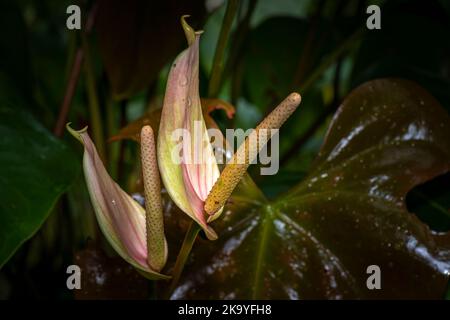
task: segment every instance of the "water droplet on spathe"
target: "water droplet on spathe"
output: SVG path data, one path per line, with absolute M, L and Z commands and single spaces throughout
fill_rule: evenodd
M 185 86 L 188 84 L 188 81 L 186 76 L 185 76 L 181 77 L 181 78 L 179 82 L 179 85 L 184 87 Z

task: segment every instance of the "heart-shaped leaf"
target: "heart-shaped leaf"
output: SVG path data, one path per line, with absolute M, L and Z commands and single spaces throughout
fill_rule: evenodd
M 0 103 L 0 252 L 0 268 L 21 244 L 32 236 L 45 220 L 58 198 L 66 189 L 78 173 L 80 167 L 77 163 L 75 156 L 65 144 L 55 138 L 32 117 L 17 107 L 16 103 L 12 104 L 2 99 Z
M 342 104 L 335 116 L 313 169 L 299 185 L 273 203 L 226 214 L 214 225 L 220 240 L 195 247 L 192 260 L 172 298 L 212 298 L 225 299 L 266 298 L 299 299 L 326 298 L 332 299 L 351 298 L 443 298 L 450 271 L 450 234 L 433 232 L 407 209 L 404 200 L 407 192 L 415 186 L 450 170 L 450 118 L 434 98 L 414 83 L 405 80 L 385 79 L 368 82 L 355 89 Z M 368 290 L 367 281 L 371 274 L 367 268 L 372 265 L 380 267 L 381 289 Z

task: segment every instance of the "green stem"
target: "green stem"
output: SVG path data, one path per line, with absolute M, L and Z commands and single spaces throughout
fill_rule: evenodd
M 310 25 L 303 47 L 302 51 L 294 78 L 293 82 L 296 87 L 300 82 L 301 84 L 309 65 L 311 65 L 310 61 L 313 54 L 313 50 L 317 48 L 320 41 L 317 41 L 318 37 L 317 38 L 318 32 L 320 19 L 321 19 L 325 4 L 325 0 L 320 0 L 316 9 L 312 16 Z
M 219 36 L 218 42 L 216 48 L 211 71 L 210 79 L 208 91 L 209 97 L 216 97 L 219 92 L 221 84 L 223 71 L 224 67 L 224 56 L 226 47 L 228 42 L 229 36 L 234 18 L 238 7 L 239 1 L 237 0 L 229 0 L 227 6 L 221 29 Z
M 103 130 L 103 125 L 101 119 L 99 100 L 97 92 L 95 75 L 89 49 L 88 41 L 86 35 L 82 33 L 82 40 L 83 50 L 85 54 L 85 63 L 86 87 L 89 101 L 88 106 L 89 104 L 90 121 L 93 134 L 93 139 L 99 154 L 103 161 L 107 160 L 106 159 L 106 153 Z
M 428 197 L 427 195 L 417 190 L 413 190 L 412 193 L 426 201 L 429 202 L 430 206 L 432 207 L 443 214 L 447 217 L 450 217 L 450 212 L 444 207 L 437 202 Z
M 333 82 L 334 91 L 334 95 L 333 100 L 318 116 L 305 132 L 293 143 L 285 154 L 281 157 L 280 164 L 285 165 L 288 161 L 292 160 L 294 156 L 298 153 L 299 149 L 313 136 L 323 123 L 330 114 L 334 112 L 337 108 L 339 104 L 340 98 L 339 94 L 340 88 L 340 78 L 342 66 L 342 59 L 339 59 L 336 65 L 336 69 Z
M 184 240 L 181 248 L 178 254 L 177 258 L 172 275 L 172 280 L 169 289 L 167 293 L 167 299 L 171 299 L 170 298 L 177 285 L 186 262 L 192 249 L 193 245 L 200 230 L 200 226 L 195 222 L 191 221 L 190 225 L 187 232 L 186 232 Z
M 71 61 L 69 70 L 67 82 L 63 100 L 60 108 L 56 124 L 54 130 L 54 134 L 60 138 L 63 134 L 69 111 L 79 78 L 81 67 L 83 63 L 84 58 L 84 54 L 83 49 L 74 47 L 73 48 L 77 52 L 70 53 L 68 61 Z M 97 5 L 95 2 L 90 10 L 85 26 L 84 25 L 83 29 L 84 34 L 88 35 L 92 30 L 93 25 L 96 18 L 97 10 Z M 71 41 L 71 47 L 76 45 L 76 38 L 75 34 L 71 33 L 73 41 Z M 71 57 L 73 54 L 73 59 Z
M 236 105 L 242 86 L 241 84 L 243 77 L 243 63 L 239 59 L 242 55 L 242 51 L 244 47 L 244 42 L 250 29 L 250 22 L 258 1 L 259 0 L 249 0 L 247 10 L 243 19 L 239 23 L 236 28 L 233 39 L 233 45 L 230 49 L 230 52 L 223 72 L 223 76 L 226 77 L 231 74 L 232 79 L 231 82 L 231 104 Z M 233 117 L 229 123 L 234 127 L 236 117 Z
M 243 45 L 247 35 L 250 29 L 250 22 L 256 6 L 258 0 L 249 0 L 247 10 L 243 19 L 239 23 L 236 28 L 233 39 L 233 45 L 232 45 L 227 63 L 225 66 L 225 70 L 224 72 L 225 76 L 226 76 L 233 72 L 235 68 L 238 63 L 238 59 L 242 54 Z
M 315 83 L 330 66 L 334 64 L 337 59 L 344 53 L 349 50 L 364 33 L 365 29 L 361 28 L 356 31 L 348 38 L 335 50 L 328 55 L 323 61 L 314 71 L 300 86 L 300 91 L 302 94 L 308 90 L 311 85 Z
M 116 134 L 119 129 L 117 112 L 120 106 L 115 105 L 112 95 L 112 92 L 109 92 L 106 101 L 106 115 L 107 133 L 107 137 L 111 137 Z M 107 146 L 109 165 L 109 174 L 115 179 L 119 178 L 117 175 L 119 152 L 121 141 L 118 141 L 114 143 L 108 143 Z

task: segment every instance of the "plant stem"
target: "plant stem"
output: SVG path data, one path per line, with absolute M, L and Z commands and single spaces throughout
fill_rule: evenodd
M 84 53 L 82 48 L 77 48 L 73 61 L 65 91 L 64 97 L 61 105 L 56 124 L 54 130 L 54 134 L 59 137 L 62 136 L 69 111 L 73 98 L 79 78 L 80 72 L 84 57 Z M 95 2 L 89 13 L 89 15 L 86 21 L 84 29 L 86 34 L 90 33 L 94 25 L 97 12 L 97 5 Z
M 300 92 L 305 93 L 319 77 L 347 51 L 348 51 L 363 34 L 365 29 L 358 29 L 334 51 L 327 56 L 324 61 L 320 64 L 306 81 L 301 86 Z M 297 140 L 285 154 L 281 160 L 281 164 L 286 164 L 292 156 L 296 154 L 298 150 L 316 131 L 323 121 L 333 110 L 338 101 L 334 101 L 331 106 L 325 109 L 318 117 L 306 132 L 299 138 Z M 337 77 L 339 77 L 340 69 L 339 63 L 338 62 L 337 71 Z
M 352 47 L 355 43 L 365 32 L 365 28 L 361 28 L 356 31 L 348 38 L 335 50 L 328 55 L 323 61 L 314 71 L 300 86 L 300 91 L 303 95 L 307 91 L 314 82 L 318 80 L 323 73 L 332 65 L 333 65 L 338 58 Z
M 424 200 L 429 202 L 430 206 L 446 216 L 446 217 L 450 217 L 450 212 L 443 206 L 437 202 L 431 199 L 425 194 L 417 190 L 413 190 L 411 193 L 419 197 Z
M 93 135 L 93 139 L 96 146 L 101 159 L 105 162 L 106 158 L 105 139 L 104 138 L 103 125 L 101 117 L 100 109 L 95 76 L 94 69 L 89 49 L 88 38 L 83 33 L 82 38 L 82 45 L 85 56 L 85 63 L 84 63 L 86 79 L 86 86 L 89 103 L 88 102 L 90 117 L 90 121 L 92 129 Z
M 178 254 L 177 258 L 172 275 L 172 280 L 169 289 L 167 293 L 167 299 L 171 299 L 170 298 L 177 285 L 184 267 L 200 229 L 200 226 L 195 222 L 191 220 L 188 230 L 185 235 L 185 237 L 180 250 Z
M 320 0 L 316 10 L 313 14 L 310 25 L 304 44 L 304 48 L 302 51 L 293 82 L 295 87 L 300 83 L 301 83 L 303 78 L 307 71 L 308 67 L 311 63 L 311 57 L 314 50 L 318 43 L 317 38 L 317 34 L 318 32 L 320 19 L 324 10 L 325 2 L 324 0 Z
M 241 85 L 243 77 L 243 63 L 239 59 L 242 55 L 242 51 L 245 47 L 244 43 L 250 29 L 250 22 L 258 0 L 249 0 L 247 10 L 243 19 L 239 23 L 236 28 L 233 39 L 233 44 L 230 50 L 229 56 L 223 73 L 225 78 L 231 74 L 232 79 L 231 84 L 231 104 L 236 105 L 240 92 L 242 85 Z M 233 128 L 236 117 L 233 117 L 230 122 Z
M 302 136 L 298 138 L 285 154 L 282 157 L 280 161 L 281 165 L 285 165 L 294 155 L 296 155 L 300 148 L 312 137 L 328 116 L 336 110 L 339 104 L 340 100 L 339 94 L 340 88 L 340 78 L 342 66 L 342 59 L 340 59 L 337 64 L 334 79 L 334 95 L 333 100 L 330 105 L 326 106 L 325 108 L 319 115 L 312 124 Z
M 70 107 L 75 91 L 77 85 L 84 56 L 81 48 L 77 48 L 75 56 L 70 73 L 69 79 L 67 83 L 65 92 L 63 100 L 60 109 L 56 125 L 54 129 L 54 134 L 59 137 L 62 136 Z
M 303 94 L 317 81 L 319 77 L 347 51 L 348 51 L 363 34 L 365 29 L 358 29 L 334 51 L 327 56 L 324 60 L 314 71 L 300 87 L 299 91 Z M 281 160 L 281 164 L 286 164 L 290 159 L 298 150 L 316 131 L 323 121 L 335 108 L 338 101 L 334 101 L 331 105 L 322 112 L 306 132 L 299 138 L 297 140 L 285 154 Z M 337 75 L 339 78 L 340 68 L 339 61 L 337 68 Z
M 233 38 L 233 44 L 230 50 L 229 58 L 225 67 L 225 73 L 224 71 L 225 77 L 232 72 L 234 73 L 235 68 L 238 63 L 238 58 L 241 56 L 242 50 L 244 46 L 244 42 L 248 33 L 250 29 L 250 22 L 258 0 L 249 0 L 247 10 L 244 17 L 237 26 Z
M 229 36 L 234 18 L 238 7 L 239 1 L 237 0 L 228 0 L 228 2 L 219 37 L 214 56 L 213 65 L 211 71 L 210 79 L 208 91 L 209 97 L 216 97 L 219 92 L 221 84 L 224 65 L 224 56 L 226 47 L 228 42 Z
M 122 140 L 117 142 L 119 143 L 118 149 L 118 153 L 116 167 L 116 177 L 117 181 L 122 182 L 126 179 L 124 178 L 125 166 L 125 156 L 126 148 L 125 141 Z M 128 100 L 121 100 L 119 104 L 119 127 L 121 128 L 125 127 L 126 123 L 126 110 L 128 102 Z

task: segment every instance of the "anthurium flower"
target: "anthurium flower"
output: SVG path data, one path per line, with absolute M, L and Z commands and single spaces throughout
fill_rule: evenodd
M 213 215 L 223 206 L 234 190 L 255 158 L 268 141 L 260 138 L 259 132 L 263 130 L 269 130 L 271 136 L 275 133 L 274 129 L 279 129 L 283 124 L 292 114 L 301 102 L 301 98 L 300 94 L 293 92 L 278 105 L 251 133 L 239 147 L 236 152 L 227 164 L 212 188 L 205 202 L 204 209 L 209 215 Z
M 100 228 L 109 242 L 119 255 L 150 279 L 164 279 L 169 278 L 158 271 L 164 266 L 167 255 L 167 249 L 165 243 L 164 233 L 158 232 L 161 228 L 162 218 L 162 208 L 160 211 L 157 205 L 147 205 L 147 215 L 145 209 L 115 183 L 107 172 L 92 141 L 87 132 L 87 128 L 76 131 L 67 126 L 68 131 L 84 145 L 83 165 L 84 173 L 91 200 Z M 148 165 L 153 160 L 148 156 L 152 151 L 152 146 L 144 146 L 143 151 L 143 164 L 147 163 L 144 173 L 144 180 L 155 178 L 155 172 L 156 164 Z M 144 142 L 151 143 L 153 138 L 152 133 L 147 127 L 144 132 Z M 155 195 L 161 190 L 150 190 L 146 189 L 146 194 L 155 194 L 146 198 L 158 201 Z M 146 181 L 146 186 L 155 186 L 155 183 L 159 184 L 159 177 L 157 182 Z M 155 242 L 152 247 L 146 243 L 151 239 Z M 157 225 L 155 229 L 151 222 Z M 147 240 L 147 234 L 151 235 Z
M 208 238 L 212 240 L 217 238 L 216 232 L 206 223 L 211 218 L 203 211 L 204 203 L 208 194 L 220 174 L 217 162 L 211 145 L 203 116 L 199 91 L 199 40 L 201 32 L 195 32 L 186 22 L 183 16 L 181 21 L 188 41 L 189 47 L 180 54 L 172 65 L 168 78 L 160 123 L 157 148 L 158 162 L 163 183 L 172 199 L 180 209 L 186 213 L 202 227 Z M 173 133 L 180 129 L 184 129 L 190 133 L 189 138 L 182 139 L 181 158 L 181 163 L 177 163 L 173 158 L 174 151 L 179 149 L 180 142 L 174 139 Z M 215 213 L 216 217 L 221 212 L 220 208 Z M 196 135 L 195 131 L 201 133 Z

